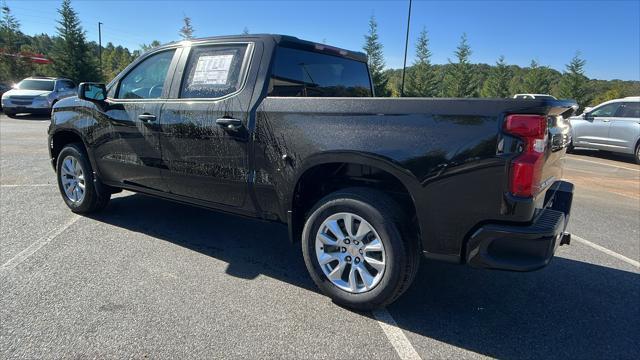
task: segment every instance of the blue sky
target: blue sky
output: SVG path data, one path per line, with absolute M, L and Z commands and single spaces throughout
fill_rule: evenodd
M 429 32 L 434 63 L 445 63 L 451 58 L 462 33 L 466 32 L 473 51 L 472 62 L 494 63 L 498 56 L 504 55 L 509 63 L 526 66 L 534 59 L 544 65 L 560 70 L 578 50 L 587 61 L 586 72 L 589 77 L 603 79 L 640 80 L 640 1 L 424 1 L 414 0 L 411 25 L 409 64 L 413 54 L 413 42 L 423 26 Z M 353 50 L 361 50 L 369 18 L 373 14 L 377 18 L 387 66 L 397 68 L 402 67 L 408 0 L 390 1 L 111 1 L 88 1 L 74 0 L 73 5 L 78 12 L 89 39 L 97 41 L 97 21 L 103 22 L 103 44 L 109 41 L 134 49 L 155 39 L 166 42 L 178 39 L 178 32 L 184 14 L 191 16 L 197 37 L 241 33 L 245 26 L 253 33 L 283 33 L 318 42 L 325 41 L 329 44 Z M 55 34 L 58 1 L 7 0 L 7 4 L 21 23 L 23 32 L 29 34 L 42 33 Z

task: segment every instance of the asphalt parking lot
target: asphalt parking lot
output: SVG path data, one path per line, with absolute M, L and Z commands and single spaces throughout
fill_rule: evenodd
M 561 247 L 551 265 L 540 271 L 525 274 L 477 270 L 462 266 L 424 261 L 416 280 L 407 293 L 387 309 L 392 326 L 380 322 L 381 314 L 359 313 L 340 308 L 317 292 L 305 269 L 299 246 L 288 244 L 285 227 L 194 208 L 127 192 L 116 195 L 106 210 L 92 217 L 80 217 L 68 211 L 59 195 L 47 154 L 46 131 L 49 121 L 43 118 L 10 119 L 0 114 L 0 358 L 374 358 L 379 359 L 412 358 L 524 358 L 637 359 L 640 349 L 640 278 L 637 263 L 640 256 L 640 167 L 627 158 L 580 150 L 567 158 L 565 177 L 577 185 L 569 231 L 578 236 L 571 245 Z

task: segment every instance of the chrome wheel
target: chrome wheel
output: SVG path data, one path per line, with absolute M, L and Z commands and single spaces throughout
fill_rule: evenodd
M 79 203 L 84 199 L 85 191 L 85 180 L 84 171 L 80 162 L 73 156 L 67 156 L 63 160 L 59 175 L 64 192 L 67 198 L 74 203 Z
M 361 217 L 352 213 L 342 212 L 331 215 L 321 225 L 316 236 L 315 249 L 318 262 L 324 274 L 334 285 L 343 290 L 352 293 L 361 293 L 373 289 L 380 281 L 384 275 L 386 263 L 386 255 L 383 243 L 373 226 Z

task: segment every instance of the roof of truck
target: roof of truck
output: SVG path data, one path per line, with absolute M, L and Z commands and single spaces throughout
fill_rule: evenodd
M 361 52 L 353 51 L 329 45 L 303 40 L 293 36 L 278 34 L 245 34 L 241 35 L 231 35 L 196 38 L 190 40 L 176 41 L 166 44 L 160 47 L 170 46 L 187 41 L 197 43 L 197 42 L 212 41 L 219 41 L 223 40 L 230 41 L 257 40 L 271 40 L 278 44 L 286 46 L 305 48 L 314 51 L 327 53 L 339 56 L 347 57 L 356 60 L 366 62 L 367 60 L 367 55 Z

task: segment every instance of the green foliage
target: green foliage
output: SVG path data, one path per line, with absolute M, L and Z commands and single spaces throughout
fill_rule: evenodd
M 130 53 L 128 49 L 121 46 L 114 46 L 110 41 L 102 51 L 103 63 L 103 72 L 104 78 L 107 82 L 114 78 L 118 74 L 135 59 L 134 55 Z
M 541 94 L 549 94 L 551 91 L 551 79 L 549 75 L 548 68 L 541 66 L 533 59 L 530 66 L 530 69 L 524 77 L 522 87 L 522 92 L 526 93 Z
M 587 86 L 588 79 L 584 74 L 584 68 L 586 61 L 580 58 L 580 54 L 578 52 L 566 66 L 566 71 L 559 84 L 559 94 L 561 98 L 574 99 L 580 105 L 580 111 L 590 102 Z
M 495 67 L 492 68 L 488 77 L 484 82 L 481 92 L 481 97 L 502 98 L 510 97 L 509 85 L 513 75 L 511 70 L 506 63 L 504 56 L 500 56 Z
M 426 30 L 422 29 L 418 38 L 416 46 L 416 58 L 410 72 L 408 70 L 408 80 L 406 90 L 407 96 L 420 97 L 433 97 L 438 96 L 440 91 L 439 87 L 440 83 L 436 73 L 430 62 L 431 54 L 429 47 L 429 43 Z
M 477 96 L 478 85 L 477 80 L 473 71 L 473 67 L 470 63 L 470 57 L 472 52 L 467 40 L 467 36 L 465 32 L 461 38 L 460 43 L 454 53 L 457 61 L 456 63 L 449 61 L 451 66 L 449 68 L 444 78 L 443 91 L 444 96 L 449 97 L 472 97 Z
M 27 76 L 32 75 L 35 70 L 35 65 L 27 59 L 17 56 L 22 50 L 22 46 L 25 37 L 20 30 L 20 24 L 17 19 L 13 16 L 10 9 L 4 1 L 1 8 L 2 17 L 0 20 L 0 49 L 2 49 L 0 53 L 0 80 L 12 83 L 18 81 Z
M 181 29 L 179 30 L 179 34 L 182 39 L 187 40 L 193 39 L 194 30 L 191 22 L 191 18 L 185 15 L 183 19 L 183 25 Z
M 55 41 L 51 58 L 53 62 L 53 68 L 56 74 L 69 78 L 77 82 L 84 81 L 92 81 L 101 80 L 101 76 L 96 65 L 96 54 L 90 52 L 85 37 L 85 33 L 80 24 L 80 21 L 74 9 L 72 8 L 70 0 L 63 0 L 61 7 L 58 11 L 60 17 L 57 28 L 58 36 Z
M 383 72 L 385 65 L 383 51 L 383 47 L 379 40 L 379 37 L 377 31 L 377 23 L 374 16 L 372 16 L 369 21 L 369 31 L 367 35 L 365 35 L 365 44 L 363 49 L 368 56 L 368 63 L 370 72 L 376 95 L 377 96 L 389 96 L 390 92 L 387 88 L 387 84 L 388 80 L 385 73 Z

